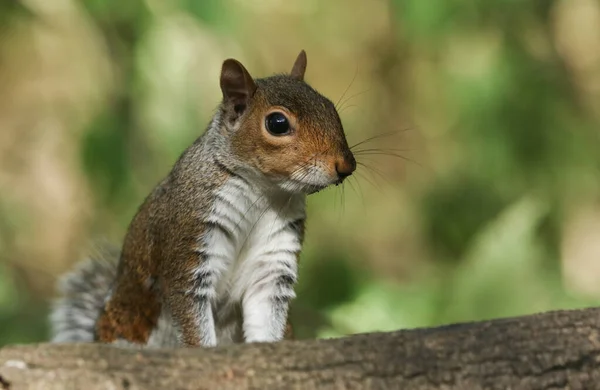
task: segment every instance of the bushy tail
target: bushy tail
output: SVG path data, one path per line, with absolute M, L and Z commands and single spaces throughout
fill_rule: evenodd
M 92 342 L 94 338 L 94 330 L 96 321 L 102 309 L 116 275 L 119 252 L 113 248 L 108 248 L 103 251 L 76 265 L 75 269 L 63 276 L 59 282 L 59 290 L 62 296 L 54 302 L 50 316 L 51 328 L 51 342 L 61 343 L 66 342 Z

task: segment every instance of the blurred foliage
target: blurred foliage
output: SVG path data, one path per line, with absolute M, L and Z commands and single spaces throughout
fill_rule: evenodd
M 428 326 L 600 304 L 600 250 L 576 228 L 581 223 L 600 237 L 600 218 L 597 209 L 600 192 L 600 55 L 593 56 L 600 41 L 600 5 L 593 0 L 563 1 L 470 0 L 367 0 L 286 2 L 275 0 L 245 4 L 239 1 L 69 0 L 51 3 L 35 0 L 23 5 L 19 1 L 0 5 L 0 81 L 6 86 L 5 109 L 0 109 L 0 287 L 0 344 L 46 339 L 48 303 L 57 276 L 77 261 L 87 241 L 106 236 L 118 243 L 139 203 L 181 153 L 203 130 L 219 100 L 217 77 L 221 61 L 231 56 L 241 59 L 255 75 L 286 71 L 300 48 L 308 49 L 308 81 L 340 104 L 350 144 L 366 141 L 355 149 L 362 166 L 343 189 L 333 189 L 309 198 L 309 223 L 296 301 L 291 312 L 299 337 L 334 337 L 351 333 Z

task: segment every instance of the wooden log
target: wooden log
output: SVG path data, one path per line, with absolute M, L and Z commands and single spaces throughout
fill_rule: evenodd
M 339 339 L 292 341 L 269 344 L 250 344 L 204 349 L 150 350 L 128 350 L 104 345 L 84 344 L 45 344 L 8 346 L 0 350 L 0 389 L 9 390 L 36 389 L 52 390 L 159 389 L 400 389 L 408 390 L 435 389 L 502 389 L 600 389 L 600 309 L 551 312 L 521 317 L 414 330 L 356 335 Z

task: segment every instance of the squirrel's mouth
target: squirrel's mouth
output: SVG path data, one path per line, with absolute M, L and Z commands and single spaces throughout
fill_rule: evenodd
M 323 185 L 307 185 L 306 192 L 309 195 L 317 193 L 323 190 L 329 186 Z
M 317 193 L 331 186 L 332 185 L 338 186 L 342 184 L 344 180 L 338 180 L 333 183 L 326 185 L 307 185 L 308 188 L 306 192 L 310 195 L 316 193 Z
M 287 182 L 284 186 L 285 189 L 289 191 L 299 193 L 303 193 L 309 195 L 319 192 L 323 190 L 330 185 L 316 184 L 312 183 L 308 183 L 297 180 L 293 180 Z
M 312 182 L 308 180 L 300 180 L 292 178 L 282 183 L 282 187 L 286 190 L 291 192 L 302 193 L 309 195 L 319 192 L 325 189 L 331 185 L 336 184 L 335 182 L 325 182 L 327 181 L 319 182 Z
M 325 188 L 319 188 L 321 187 L 307 190 L 307 194 L 310 195 L 317 193 L 323 190 Z

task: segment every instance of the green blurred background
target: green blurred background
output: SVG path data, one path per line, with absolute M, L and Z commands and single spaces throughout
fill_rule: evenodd
M 47 339 L 47 314 L 57 276 L 81 259 L 99 239 L 118 244 L 137 206 L 188 144 L 201 134 L 219 100 L 218 77 L 222 61 L 231 56 L 243 62 L 255 77 L 289 70 L 300 49 L 308 53 L 307 81 L 335 102 L 341 99 L 341 114 L 350 144 L 377 137 L 360 146 L 360 169 L 343 188 L 334 188 L 309 198 L 309 223 L 293 320 L 300 337 L 333 337 L 351 333 L 427 326 L 532 313 L 546 310 L 600 305 L 600 13 L 597 0 L 338 0 L 332 1 L 235 0 L 32 0 L 0 2 L 0 344 L 41 341 Z

